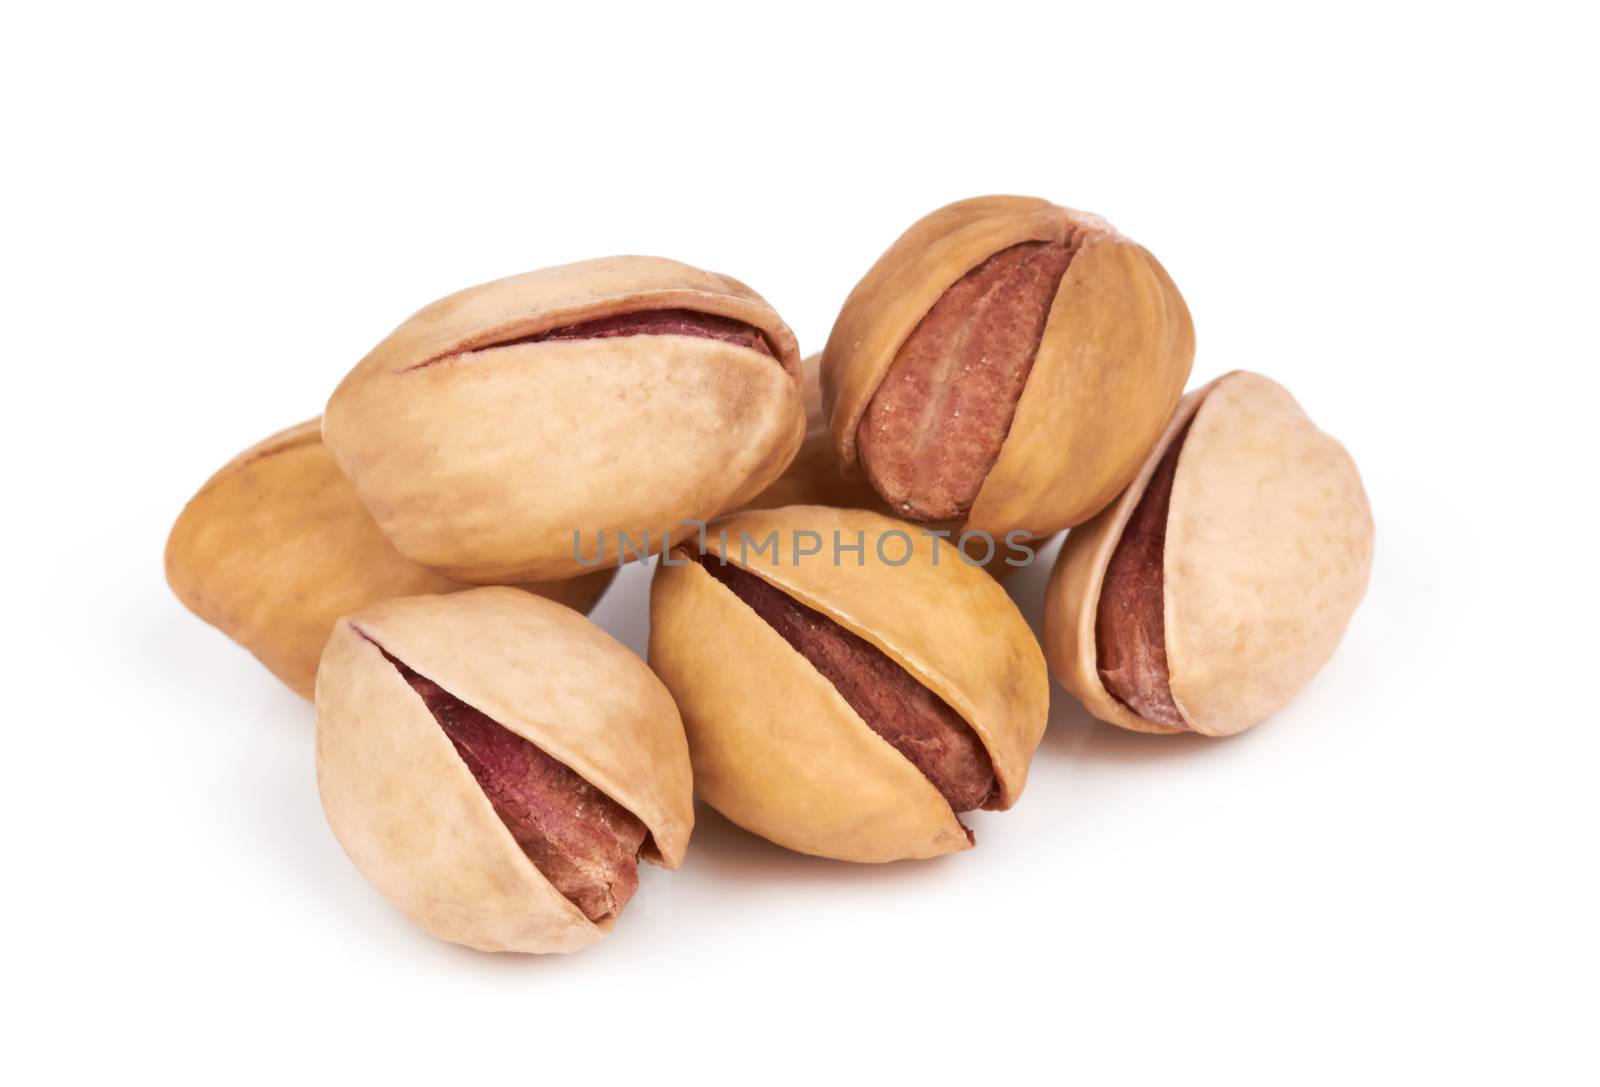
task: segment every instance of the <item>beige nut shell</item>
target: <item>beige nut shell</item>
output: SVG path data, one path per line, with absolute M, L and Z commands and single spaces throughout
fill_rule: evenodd
M 790 849 L 843 860 L 873 862 L 933 856 L 969 848 L 971 839 L 941 794 L 921 772 L 868 726 L 824 677 L 738 597 L 686 556 L 688 544 L 658 568 L 651 588 L 650 662 L 679 702 L 689 739 L 699 794 L 733 822 Z M 708 529 L 707 549 L 724 556 L 876 646 L 944 700 L 972 726 L 993 760 L 999 790 L 993 808 L 1011 807 L 1024 787 L 1029 763 L 1046 725 L 1049 684 L 1042 654 L 1027 624 L 1000 586 L 980 569 L 963 563 L 953 545 L 939 544 L 939 565 L 933 563 L 935 541 L 911 526 L 865 510 L 791 507 L 732 515 Z M 877 555 L 877 540 L 895 530 L 911 539 L 911 560 L 904 565 L 886 566 Z M 835 531 L 849 545 L 864 533 L 865 564 L 857 566 L 851 553 L 833 566 L 831 549 Z M 818 532 L 825 552 L 794 563 L 794 531 Z M 741 531 L 758 543 L 777 532 L 777 558 L 740 552 Z M 898 561 L 905 545 L 897 536 L 884 541 L 887 557 Z
M 661 549 L 661 533 L 685 534 L 684 519 L 707 520 L 748 500 L 777 478 L 800 446 L 804 430 L 797 347 L 792 332 L 758 295 L 736 280 L 657 257 L 613 257 L 546 269 L 470 288 L 423 308 L 370 352 L 333 392 L 324 419 L 324 438 L 384 532 L 403 555 L 461 581 L 491 582 L 559 579 L 585 572 L 574 554 L 574 532 L 581 532 L 584 557 L 592 556 L 602 530 L 613 558 L 619 529 L 636 545 L 648 531 L 653 552 Z M 743 321 L 764 333 L 777 358 L 705 337 L 657 335 L 525 343 L 526 336 L 623 313 L 665 308 L 689 309 Z
M 1100 720 L 1143 732 L 1182 732 L 1141 718 L 1106 690 L 1098 673 L 1095 629 L 1105 571 L 1125 527 L 1167 447 L 1192 419 L 1174 474 L 1163 564 L 1166 644 L 1172 696 L 1190 730 L 1215 737 L 1245 730 L 1285 706 L 1317 673 L 1334 651 L 1369 582 L 1374 530 L 1370 509 L 1355 463 L 1340 443 L 1318 429 L 1284 387 L 1259 374 L 1237 370 L 1186 396 L 1135 480 L 1115 504 L 1069 534 L 1047 584 L 1045 649 L 1056 677 Z
M 1057 290 L 1036 356 L 1007 437 L 966 518 L 965 527 L 999 537 L 1016 528 L 1038 538 L 1082 522 L 1104 507 L 1130 480 L 1179 399 L 1192 365 L 1195 344 L 1192 319 L 1181 295 L 1156 258 L 1096 216 L 1028 197 L 992 196 L 964 200 L 935 211 L 909 228 L 882 256 L 851 293 L 838 317 L 823 354 L 823 395 L 836 454 L 847 472 L 858 472 L 857 427 L 903 343 L 951 285 L 1000 250 L 1029 241 L 1055 241 L 1076 233 L 1080 244 Z
M 392 599 L 340 620 L 325 650 L 317 683 L 317 775 L 323 806 L 336 837 L 363 875 L 413 922 L 442 939 L 490 951 L 565 952 L 593 943 L 611 930 L 611 920 L 595 924 L 555 889 L 523 853 L 437 721 L 378 647 L 559 760 L 639 818 L 649 830 L 645 856 L 675 869 L 683 858 L 693 824 L 691 771 L 681 723 L 670 695 L 643 662 L 590 621 L 566 608 L 517 590 L 490 586 L 449 595 Z
M 186 607 L 255 655 L 278 678 L 308 700 L 312 697 L 319 658 L 337 617 L 390 597 L 453 592 L 465 587 L 403 557 L 388 542 L 321 440 L 319 418 L 281 431 L 240 454 L 210 478 L 184 508 L 170 533 L 164 557 L 168 583 Z M 591 608 L 614 578 L 614 566 L 575 579 L 523 587 L 583 612 Z

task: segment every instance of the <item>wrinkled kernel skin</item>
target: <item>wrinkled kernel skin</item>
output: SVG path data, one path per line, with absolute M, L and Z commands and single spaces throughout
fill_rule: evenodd
M 956 813 L 980 808 L 996 791 L 992 760 L 973 729 L 950 707 L 876 647 L 757 576 L 733 565 L 723 565 L 715 555 L 696 555 L 705 570 L 731 590 L 828 679 L 862 720 L 927 777 Z
M 859 454 L 869 480 L 899 515 L 915 521 L 949 520 L 966 515 L 999 455 L 1036 356 L 1052 303 L 1076 246 L 1071 238 L 1056 242 L 1028 242 L 1006 248 L 988 258 L 947 289 L 900 348 L 856 431 Z
M 646 335 L 681 335 L 707 338 L 745 347 L 771 357 L 775 357 L 762 332 L 747 324 L 729 318 L 683 309 L 662 309 L 621 314 L 546 331 L 530 338 L 534 342 L 613 338 Z
M 1124 529 L 1106 569 L 1096 617 L 1097 665 L 1102 683 L 1112 695 L 1144 719 L 1174 728 L 1188 728 L 1173 699 L 1165 644 L 1164 559 L 1167 520 L 1177 464 L 1192 418 L 1170 443 Z
M 637 858 L 647 832 L 644 823 L 562 763 L 385 653 L 432 713 L 518 843 L 545 878 L 593 922 L 616 916 L 638 888 Z

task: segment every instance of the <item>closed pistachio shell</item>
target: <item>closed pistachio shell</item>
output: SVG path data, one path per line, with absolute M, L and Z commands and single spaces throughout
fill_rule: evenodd
M 1285 388 L 1260 375 L 1239 370 L 1193 392 L 1184 399 L 1135 480 L 1113 506 L 1068 535 L 1047 588 L 1045 648 L 1056 676 L 1099 719 L 1138 731 L 1228 735 L 1247 729 L 1286 705 L 1317 673 L 1334 651 L 1368 584 L 1373 544 L 1372 514 L 1354 462 L 1339 442 L 1318 429 Z M 1159 636 L 1153 657 L 1164 660 L 1167 711 L 1138 711 L 1107 688 L 1106 642 L 1138 617 L 1102 611 L 1110 566 L 1136 520 L 1149 514 L 1141 500 L 1165 478 L 1171 491 L 1160 542 L 1150 556 L 1161 577 L 1147 587 Z
M 844 860 L 874 862 L 933 856 L 969 848 L 972 840 L 940 788 L 857 710 L 836 682 L 716 575 L 717 557 L 693 562 L 694 545 L 686 542 L 658 567 L 652 586 L 650 662 L 680 704 L 701 797 L 730 820 L 789 849 Z M 886 657 L 871 683 L 882 683 L 883 669 L 897 666 L 924 698 L 929 691 L 977 737 L 994 784 L 982 807 L 1005 809 L 1018 799 L 1048 715 L 1048 680 L 1041 652 L 1029 628 L 1001 587 L 980 569 L 963 563 L 955 547 L 939 544 L 910 525 L 864 510 L 791 507 L 734 514 L 708 529 L 707 550 L 818 615 L 814 622 L 839 628 L 872 649 L 833 651 L 857 668 L 863 655 Z M 825 544 L 823 554 L 800 555 L 799 539 L 797 532 L 815 532 Z M 847 548 L 862 543 L 862 552 L 831 550 L 836 533 Z M 853 692 L 870 704 L 875 691 Z M 773 550 L 754 553 L 771 537 Z
M 730 278 L 655 257 L 613 257 L 546 269 L 470 288 L 423 308 L 370 352 L 333 392 L 324 419 L 324 438 L 384 532 L 403 555 L 461 581 L 488 582 L 559 579 L 582 573 L 603 538 L 615 563 L 620 532 L 636 547 L 648 532 L 650 552 L 690 531 L 684 520 L 706 520 L 748 501 L 779 476 L 799 447 L 805 427 L 795 338 L 773 309 L 749 288 Z
M 834 447 L 845 472 L 868 473 L 896 513 L 921 521 L 954 521 L 997 537 L 1016 529 L 1038 538 L 1080 523 L 1105 506 L 1130 480 L 1180 397 L 1194 354 L 1194 329 L 1182 296 L 1155 258 L 1100 218 L 1033 198 L 996 196 L 963 200 L 932 213 L 907 230 L 874 265 L 845 302 L 824 350 L 822 384 Z M 869 438 L 878 446 L 882 468 L 864 462 Z
M 807 428 L 800 450 L 782 475 L 746 505 L 744 509 L 773 509 L 793 505 L 807 505 L 867 509 L 887 514 L 889 509 L 872 486 L 863 479 L 847 477 L 842 471 L 835 453 L 822 404 L 820 381 L 820 354 L 813 354 L 802 361 L 802 386 Z
M 434 714 L 395 661 L 567 768 L 644 827 L 643 856 L 675 869 L 683 858 L 692 827 L 692 780 L 681 724 L 670 695 L 637 657 L 578 613 L 514 589 L 490 587 L 449 595 L 391 599 L 339 621 L 324 653 L 317 683 L 317 775 L 324 809 L 337 839 L 364 876 L 414 923 L 441 938 L 484 950 L 565 953 L 598 940 L 612 929 L 615 915 L 594 920 L 564 895 L 524 849 Z M 593 805 L 559 815 L 573 821 L 592 817 Z
M 277 433 L 233 459 L 202 486 L 177 519 L 165 549 L 167 582 L 186 607 L 255 655 L 274 675 L 308 700 L 312 697 L 318 661 L 337 617 L 390 597 L 451 592 L 467 587 L 402 557 L 382 534 L 321 440 L 319 418 Z M 524 587 L 582 612 L 591 608 L 613 579 L 614 566 L 569 580 Z

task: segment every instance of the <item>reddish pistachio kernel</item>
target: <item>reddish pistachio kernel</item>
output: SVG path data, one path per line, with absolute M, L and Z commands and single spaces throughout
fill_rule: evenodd
M 422 700 L 443 729 L 517 843 L 545 878 L 592 921 L 615 917 L 638 888 L 637 859 L 647 832 L 643 822 L 558 760 L 384 652 L 386 656 Z
M 1115 697 L 1143 719 L 1174 728 L 1188 727 L 1172 696 L 1165 640 L 1164 587 L 1164 554 L 1171 495 L 1180 454 L 1193 418 L 1180 430 L 1160 460 L 1121 535 L 1106 570 L 1096 616 L 1097 666 L 1103 685 Z
M 880 494 L 900 515 L 916 521 L 947 520 L 965 516 L 998 457 L 1038 351 L 1053 300 L 1076 249 L 1076 237 L 1053 242 L 1027 242 L 998 251 L 949 287 L 904 342 L 872 399 L 856 433 L 864 470 Z
M 647 335 L 675 335 L 707 338 L 745 347 L 771 357 L 775 356 L 764 335 L 753 326 L 731 318 L 684 309 L 663 309 L 625 313 L 553 329 L 530 337 L 533 342 L 613 338 Z

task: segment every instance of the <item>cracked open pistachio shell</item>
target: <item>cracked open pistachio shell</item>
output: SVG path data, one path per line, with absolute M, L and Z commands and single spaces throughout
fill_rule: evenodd
M 1373 520 L 1356 465 L 1340 443 L 1316 427 L 1285 388 L 1258 374 L 1238 370 L 1187 395 L 1133 482 L 1115 504 L 1068 535 L 1050 579 L 1046 599 L 1046 651 L 1055 674 L 1096 718 L 1133 730 L 1228 735 L 1247 729 L 1286 705 L 1317 673 L 1335 649 L 1367 586 L 1373 550 Z
M 246 450 L 213 475 L 189 502 L 172 528 L 164 555 L 168 584 L 187 608 L 256 656 L 274 675 L 308 700 L 312 696 L 318 661 L 336 618 L 392 596 L 453 592 L 466 587 L 401 556 L 383 535 L 320 439 L 320 420 L 314 419 L 281 432 Z M 611 582 L 615 566 L 570 580 L 522 587 L 579 610 L 589 610 Z
M 709 527 L 702 553 L 697 539 L 680 545 L 657 568 L 651 591 L 650 663 L 677 701 L 683 716 L 700 796 L 731 821 L 782 846 L 816 855 L 863 863 L 927 857 L 968 849 L 974 841 L 957 814 L 979 808 L 1005 810 L 1018 799 L 1048 715 L 1048 678 L 1042 654 L 1027 624 L 999 584 L 957 552 L 910 525 L 867 511 L 802 506 L 735 514 Z
M 800 446 L 805 426 L 796 342 L 788 327 L 762 298 L 736 280 L 657 257 L 611 257 L 541 270 L 470 288 L 424 307 L 375 347 L 342 382 L 327 403 L 324 438 L 382 529 L 402 555 L 459 580 L 476 582 L 539 581 L 579 575 L 601 547 L 615 565 L 621 532 L 635 549 L 648 537 L 648 553 L 693 530 L 684 520 L 708 520 L 751 499 L 781 474 Z
M 317 778 L 325 813 L 340 844 L 367 880 L 417 925 L 443 939 L 491 951 L 567 952 L 604 937 L 637 887 L 639 857 L 676 869 L 685 853 L 693 823 L 691 770 L 680 720 L 670 695 L 642 661 L 598 627 L 571 610 L 515 589 L 488 587 L 449 595 L 401 598 L 340 619 L 324 651 L 317 682 Z
M 1191 315 L 1175 285 L 1152 255 L 1098 217 L 1032 198 L 993 196 L 965 200 L 935 211 L 909 228 L 879 259 L 847 298 L 823 354 L 822 386 L 836 454 L 847 472 L 864 473 L 897 516 L 920 522 L 954 521 L 998 539 L 1014 529 L 1039 537 L 1080 523 L 1104 507 L 1131 479 L 1180 397 L 1195 354 Z
M 802 361 L 802 386 L 807 428 L 800 450 L 781 476 L 742 508 L 747 509 L 770 509 L 793 505 L 807 505 L 867 509 L 888 513 L 888 508 L 870 484 L 862 479 L 848 477 L 842 473 L 833 446 L 822 404 L 820 381 L 820 354 L 813 354 Z

